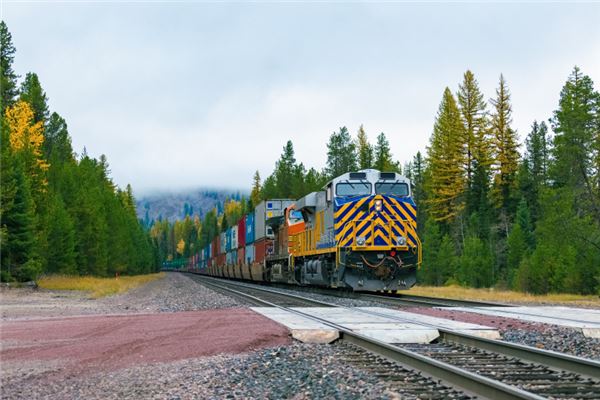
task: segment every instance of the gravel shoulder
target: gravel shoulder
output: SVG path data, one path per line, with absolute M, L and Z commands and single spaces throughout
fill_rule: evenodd
M 31 289 L 27 288 L 9 289 L 4 288 L 0 290 L 0 305 L 1 315 L 0 320 L 29 319 L 82 315 L 167 312 L 190 311 L 222 308 L 243 307 L 247 306 L 232 298 L 222 295 L 194 282 L 188 275 L 177 273 L 167 273 L 164 278 L 156 280 L 132 290 L 124 294 L 97 299 L 90 299 L 86 293 L 75 291 L 56 291 L 41 289 Z

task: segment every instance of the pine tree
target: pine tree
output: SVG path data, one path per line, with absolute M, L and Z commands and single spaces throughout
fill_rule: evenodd
M 346 127 L 341 127 L 339 132 L 333 132 L 329 139 L 327 146 L 327 157 L 326 172 L 329 178 L 334 178 L 343 174 L 357 169 L 357 162 L 356 147 Z
M 65 205 L 60 195 L 53 195 L 51 198 L 51 204 L 49 208 L 49 216 L 50 220 L 48 238 L 48 251 L 47 258 L 48 272 L 64 274 L 76 274 L 77 270 L 75 248 L 75 226 L 71 217 L 65 207 Z
M 293 177 L 296 167 L 296 163 L 295 154 L 292 141 L 288 140 L 285 147 L 283 148 L 283 152 L 276 164 L 274 173 L 273 173 L 276 192 L 276 197 L 285 198 L 291 197 L 294 187 Z
M 547 185 L 548 177 L 547 173 L 548 167 L 548 159 L 549 151 L 547 135 L 547 126 L 543 121 L 540 125 L 534 120 L 531 130 L 526 139 L 526 147 L 527 151 L 521 164 L 518 175 L 518 183 L 521 196 L 526 199 L 531 211 L 532 220 L 535 222 L 539 215 L 539 194 L 542 188 Z
M 363 125 L 361 125 L 358 131 L 356 143 L 356 146 L 358 154 L 358 168 L 362 170 L 363 169 L 368 169 L 372 168 L 373 164 L 374 155 L 373 154 L 373 146 L 369 143 L 368 138 L 364 129 Z
M 253 184 L 250 196 L 250 200 L 251 202 L 252 208 L 256 207 L 261 200 L 261 180 L 260 175 L 258 170 L 257 170 L 254 175 L 253 180 Z
M 464 136 L 462 140 L 465 154 L 465 163 L 464 167 L 466 174 L 467 187 L 470 191 L 473 185 L 474 163 L 485 164 L 490 160 L 477 159 L 482 156 L 478 153 L 481 151 L 482 143 L 477 143 L 485 138 L 487 125 L 486 116 L 486 105 L 476 79 L 471 71 L 467 70 L 464 74 L 462 83 L 459 87 L 459 91 L 457 97 L 462 120 L 464 127 L 463 132 Z
M 462 149 L 461 139 L 463 135 L 463 128 L 456 102 L 450 90 L 446 87 L 439 109 L 428 149 L 428 169 L 426 189 L 428 194 L 427 203 L 428 211 L 435 221 L 443 221 L 448 222 L 453 221 L 464 208 L 464 195 L 465 181 L 463 171 L 461 167 L 464 163 L 464 153 Z
M 33 201 L 31 194 L 30 184 L 21 164 L 17 163 L 14 170 L 15 178 L 15 192 L 12 206 L 3 217 L 3 224 L 7 231 L 6 242 L 2 245 L 3 259 L 6 264 L 2 269 L 7 269 L 9 274 L 15 277 L 23 279 L 33 278 L 24 273 L 23 269 L 35 262 L 39 256 L 36 239 L 36 225 L 37 223 Z
M 583 75 L 578 67 L 575 67 L 561 92 L 558 109 L 554 113 L 552 123 L 555 134 L 553 151 L 554 159 L 551 170 L 551 176 L 557 186 L 572 188 L 581 199 L 578 207 L 593 213 L 597 222 L 600 223 L 600 146 L 600 94 L 594 90 L 593 83 L 589 76 Z
M 385 172 L 396 172 L 401 173 L 401 169 L 398 162 L 394 162 L 392 156 L 390 146 L 385 134 L 382 132 L 378 135 L 376 144 L 374 150 L 374 165 L 375 169 Z
M 3 116 L 6 108 L 12 105 L 17 94 L 17 79 L 18 77 L 13 70 L 12 66 L 16 50 L 12 42 L 12 37 L 4 21 L 0 21 L 0 103 L 0 110 Z
M 470 287 L 488 287 L 494 282 L 494 266 L 493 257 L 487 245 L 478 236 L 468 236 L 465 240 L 461 255 L 458 261 L 459 268 L 457 273 L 459 282 Z
M 41 122 L 45 123 L 49 117 L 48 100 L 46 95 L 40 84 L 37 74 L 33 73 L 27 73 L 24 81 L 22 82 L 20 92 L 20 100 L 29 103 L 33 111 L 34 115 L 33 122 Z
M 491 100 L 494 110 L 492 115 L 491 128 L 494 140 L 493 145 L 496 164 L 496 171 L 494 178 L 493 196 L 495 201 L 495 206 L 499 209 L 503 210 L 506 215 L 510 215 L 516 207 L 515 201 L 516 181 L 516 175 L 518 168 L 519 157 L 518 148 L 518 140 L 517 133 L 510 126 L 512 119 L 511 120 L 512 107 L 510 103 L 510 95 L 503 75 L 500 75 L 499 86 L 496 92 L 496 98 Z
M 463 168 L 466 175 L 466 198 L 467 214 L 477 211 L 483 197 L 487 195 L 490 166 L 492 162 L 490 151 L 490 140 L 488 136 L 488 123 L 486 113 L 486 105 L 473 73 L 469 70 L 464 73 L 462 84 L 459 86 L 458 101 L 463 127 L 463 139 L 464 163 Z

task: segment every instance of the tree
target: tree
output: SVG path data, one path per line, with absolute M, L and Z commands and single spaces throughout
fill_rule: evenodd
M 34 122 L 41 122 L 45 123 L 49 117 L 49 112 L 47 102 L 48 100 L 46 95 L 40 84 L 37 74 L 33 73 L 27 73 L 25 79 L 21 85 L 20 96 L 20 100 L 29 103 L 34 113 Z
M 486 116 L 486 105 L 476 79 L 471 71 L 467 70 L 463 76 L 463 82 L 459 87 L 459 91 L 457 97 L 462 121 L 464 126 L 462 142 L 465 154 L 463 167 L 466 174 L 467 189 L 470 191 L 473 185 L 473 179 L 474 171 L 476 167 L 475 162 L 480 165 L 488 163 L 489 159 L 481 159 L 481 151 L 487 147 L 481 142 L 485 141 L 487 125 Z
M 358 131 L 356 143 L 356 146 L 358 154 L 358 168 L 362 170 L 372 168 L 374 156 L 373 151 L 373 146 L 369 143 L 368 138 L 364 129 L 363 125 L 361 125 Z
M 489 287 L 493 282 L 494 278 L 494 268 L 493 257 L 488 246 L 477 236 L 468 236 L 465 240 L 461 255 L 458 262 L 459 266 L 457 274 L 460 283 L 471 287 Z
M 456 101 L 450 90 L 446 88 L 444 92 L 442 101 L 440 104 L 429 146 L 427 150 L 428 168 L 428 179 L 427 186 L 428 197 L 427 201 L 428 211 L 435 221 L 443 221 L 447 223 L 453 221 L 464 208 L 464 200 L 463 196 L 465 185 L 463 171 L 461 167 L 464 163 L 464 153 L 462 149 L 461 139 L 463 135 L 463 127 Z
M 327 157 L 326 172 L 329 178 L 334 178 L 348 172 L 356 170 L 357 166 L 356 162 L 357 158 L 356 153 L 356 147 L 352 140 L 346 127 L 341 127 L 339 132 L 333 132 L 329 139 L 327 146 Z
M 525 142 L 527 151 L 519 169 L 517 180 L 521 197 L 526 199 L 530 210 L 533 223 L 537 220 L 539 213 L 539 194 L 542 188 L 547 185 L 548 179 L 548 159 L 549 151 L 547 135 L 547 125 L 543 122 L 540 124 L 534 121 L 530 132 L 527 137 Z
M 517 211 L 516 219 L 511 231 L 507 239 L 508 250 L 507 259 L 507 276 L 505 277 L 507 282 L 512 282 L 514 278 L 514 274 L 519 267 L 523 259 L 529 255 L 535 244 L 534 242 L 533 229 L 531 223 L 531 219 L 527 203 L 523 197 L 520 202 Z
M 463 76 L 463 82 L 459 87 L 458 102 L 464 129 L 462 143 L 464 154 L 464 163 L 463 167 L 466 177 L 466 201 L 467 215 L 477 210 L 488 193 L 490 168 L 492 161 L 492 157 L 490 153 L 491 142 L 488 136 L 488 124 L 485 103 L 477 82 L 472 72 L 468 70 Z
M 14 199 L 11 207 L 3 216 L 3 224 L 7 233 L 6 238 L 6 242 L 3 242 L 3 260 L 6 264 L 2 266 L 11 275 L 24 280 L 35 278 L 35 273 L 40 271 L 29 271 L 28 267 L 37 266 L 39 256 L 37 247 L 35 231 L 37 223 L 33 201 L 30 189 L 30 184 L 21 164 L 16 164 L 14 169 L 15 179 L 15 188 Z
M 423 239 L 424 246 L 423 261 L 423 266 L 419 272 L 420 276 L 420 280 L 424 283 L 439 286 L 446 284 L 451 280 L 455 272 L 457 259 L 454 249 L 454 245 L 449 235 L 441 233 L 439 225 L 433 221 L 427 221 Z
M 283 152 L 279 160 L 276 164 L 274 173 L 273 173 L 276 192 L 278 197 L 286 198 L 290 197 L 294 189 L 293 184 L 293 177 L 296 167 L 295 151 L 294 150 L 292 141 L 288 140 L 285 147 L 283 148 Z
M 393 161 L 390 146 L 385 134 L 382 132 L 378 135 L 376 144 L 374 150 L 374 165 L 375 169 L 386 172 L 396 172 L 401 173 L 401 169 L 399 163 Z
M 77 270 L 75 248 L 75 226 L 71 217 L 65 207 L 65 205 L 60 195 L 53 195 L 51 198 L 51 204 L 49 208 L 49 217 L 50 221 L 49 225 L 48 241 L 47 268 L 48 272 L 64 274 L 76 274 Z
M 13 70 L 12 66 L 16 50 L 12 42 L 12 37 L 4 21 L 0 21 L 0 99 L 1 103 L 0 105 L 1 113 L 4 114 L 6 108 L 11 106 L 17 94 L 17 79 L 18 77 Z
M 10 145 L 13 152 L 23 160 L 26 171 L 33 186 L 39 191 L 43 189 L 47 182 L 45 177 L 45 173 L 49 166 L 43 157 L 42 150 L 44 139 L 42 122 L 34 122 L 34 114 L 29 104 L 23 101 L 18 101 L 15 105 L 6 109 L 6 118 L 10 134 Z
M 261 199 L 261 180 L 260 175 L 258 170 L 257 170 L 254 175 L 253 180 L 253 185 L 250 196 L 251 203 L 253 208 L 260 203 Z
M 512 107 L 510 103 L 510 94 L 503 75 L 500 75 L 499 86 L 496 92 L 496 98 L 491 100 L 494 110 L 492 114 L 491 127 L 493 138 L 493 144 L 496 167 L 494 178 L 493 197 L 497 208 L 502 210 L 507 215 L 511 214 L 516 206 L 515 202 L 516 178 L 519 158 L 517 133 L 510 126 L 512 120 L 511 115 L 512 111 Z
M 600 223 L 600 109 L 600 94 L 594 90 L 593 83 L 590 77 L 582 74 L 579 68 L 575 67 L 561 91 L 559 107 L 554 113 L 552 124 L 555 133 L 553 154 L 555 158 L 551 168 L 551 176 L 558 187 L 568 187 L 575 191 L 580 200 L 578 207 L 594 213 L 596 220 Z

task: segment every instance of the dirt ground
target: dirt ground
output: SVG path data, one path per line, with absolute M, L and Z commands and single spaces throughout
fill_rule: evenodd
M 254 312 L 233 300 L 207 289 L 181 274 L 167 274 L 166 278 L 155 281 L 122 295 L 92 300 L 84 293 L 78 292 L 23 289 L 2 289 L 0 296 L 1 319 L 0 324 L 0 398 L 31 398 L 31 393 L 42 393 L 49 383 L 62 390 L 64 380 L 81 379 L 103 372 L 110 373 L 139 366 L 168 365 L 184 360 L 200 359 L 221 354 L 235 354 L 252 352 L 258 349 L 289 345 L 292 341 L 286 328 Z

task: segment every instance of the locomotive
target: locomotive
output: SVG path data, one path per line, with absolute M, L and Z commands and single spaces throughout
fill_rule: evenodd
M 328 182 L 321 191 L 313 192 L 299 199 L 273 199 L 260 202 L 253 212 L 242 218 L 238 224 L 215 238 L 209 246 L 193 257 L 188 266 L 188 270 L 208 275 L 266 282 L 280 282 L 306 286 L 315 286 L 363 291 L 399 290 L 408 289 L 416 283 L 416 271 L 422 260 L 422 246 L 417 234 L 416 207 L 411 195 L 410 180 L 397 173 L 368 169 L 341 175 Z

